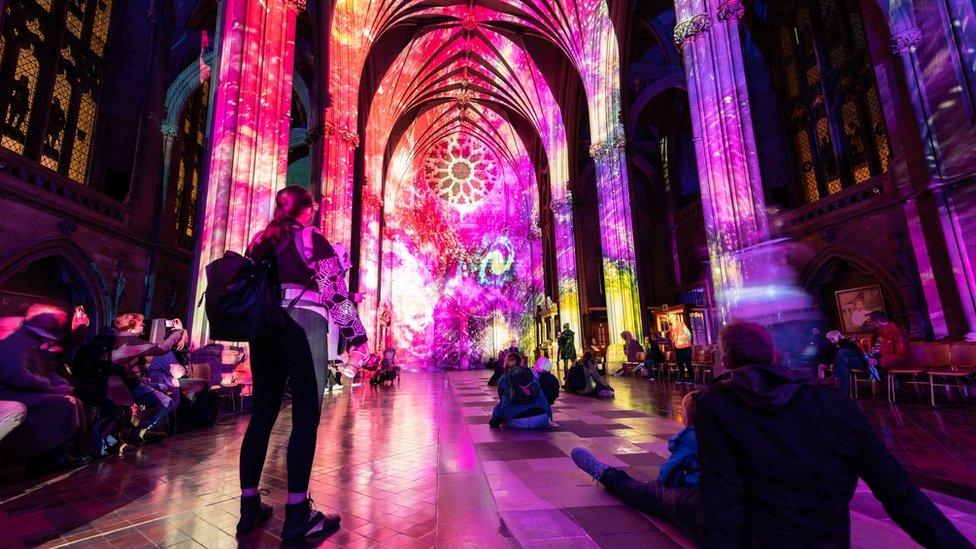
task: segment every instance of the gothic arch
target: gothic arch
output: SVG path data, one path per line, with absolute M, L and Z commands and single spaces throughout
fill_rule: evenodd
M 0 258 L 0 286 L 4 285 L 15 273 L 39 261 L 55 257 L 67 268 L 74 282 L 78 283 L 82 294 L 88 298 L 91 308 L 88 313 L 94 327 L 104 325 L 110 313 L 109 291 L 97 264 L 80 246 L 70 239 L 61 237 L 38 242 L 18 248 Z
M 165 106 L 166 118 L 161 122 L 161 127 L 177 127 L 185 106 L 188 100 L 204 80 L 208 79 L 214 62 L 214 50 L 205 51 L 202 56 L 189 64 L 173 81 L 166 93 Z M 293 87 L 299 98 L 305 113 L 310 113 L 310 98 L 308 85 L 297 71 L 294 76 Z
M 838 261 L 844 261 L 869 274 L 878 280 L 888 301 L 892 304 L 895 310 L 888 313 L 890 317 L 904 319 L 907 313 L 907 309 L 901 295 L 897 281 L 877 262 L 851 248 L 832 244 L 821 249 L 811 258 L 800 272 L 799 280 L 801 288 L 814 296 L 819 289 L 818 282 Z

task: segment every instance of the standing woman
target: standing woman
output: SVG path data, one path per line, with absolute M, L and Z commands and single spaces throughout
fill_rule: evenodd
M 240 477 L 242 490 L 241 517 L 237 527 L 238 533 L 250 531 L 272 516 L 272 507 L 261 502 L 258 487 L 271 433 L 281 407 L 286 381 L 290 381 L 292 405 L 292 428 L 287 451 L 287 476 L 288 492 L 282 538 L 289 542 L 339 528 L 340 517 L 327 515 L 313 509 L 307 492 L 314 454 L 322 400 L 328 373 L 325 344 L 329 317 L 351 347 L 348 375 L 354 375 L 366 354 L 366 334 L 342 277 L 344 270 L 332 246 L 319 230 L 311 226 L 317 206 L 311 192 L 294 184 L 277 192 L 274 216 L 266 228 L 255 236 L 247 251 L 249 257 L 260 260 L 273 259 L 284 305 L 299 297 L 282 332 L 251 342 L 251 364 L 253 379 L 253 404 L 251 418 L 241 446 Z

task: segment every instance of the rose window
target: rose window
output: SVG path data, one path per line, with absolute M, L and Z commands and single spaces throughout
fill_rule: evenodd
M 426 161 L 425 174 L 428 182 L 440 198 L 460 209 L 469 209 L 481 203 L 492 188 L 493 182 L 499 175 L 499 169 L 496 157 L 479 141 L 462 136 L 454 136 L 441 141 L 434 146 Z

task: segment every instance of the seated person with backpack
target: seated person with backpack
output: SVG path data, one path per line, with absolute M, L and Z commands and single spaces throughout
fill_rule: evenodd
M 384 355 L 376 372 L 370 379 L 370 385 L 374 386 L 378 386 L 388 381 L 392 383 L 397 379 L 400 369 L 396 364 L 395 360 L 396 350 L 392 348 L 388 348 L 384 350 Z
M 645 512 L 666 518 L 677 525 L 698 544 L 701 540 L 702 510 L 699 482 L 698 450 L 694 424 L 694 391 L 684 395 L 681 404 L 684 428 L 669 439 L 668 448 L 671 454 L 667 461 L 660 466 L 658 480 L 646 483 L 640 482 L 632 478 L 624 471 L 602 463 L 590 452 L 583 448 L 573 448 L 571 455 L 575 463 L 602 484 L 612 493 L 629 505 Z
M 504 424 L 511 428 L 524 429 L 539 429 L 547 427 L 552 417 L 550 404 L 541 388 L 538 376 L 530 369 L 522 365 L 521 356 L 515 353 L 509 353 L 506 358 L 506 370 L 498 382 L 499 402 L 495 407 L 488 425 L 493 428 L 497 428 Z
M 567 391 L 583 396 L 591 396 L 597 398 L 614 398 L 614 391 L 600 374 L 596 362 L 591 352 L 585 352 L 582 359 L 569 368 L 566 375 L 566 383 L 564 387 Z

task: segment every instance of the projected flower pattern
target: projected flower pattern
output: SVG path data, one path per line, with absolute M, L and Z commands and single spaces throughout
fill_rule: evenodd
M 461 136 L 453 136 L 443 140 L 433 147 L 426 161 L 425 172 L 428 182 L 439 197 L 462 211 L 469 211 L 482 202 L 492 188 L 493 182 L 499 175 L 499 169 L 496 157 L 479 141 Z

